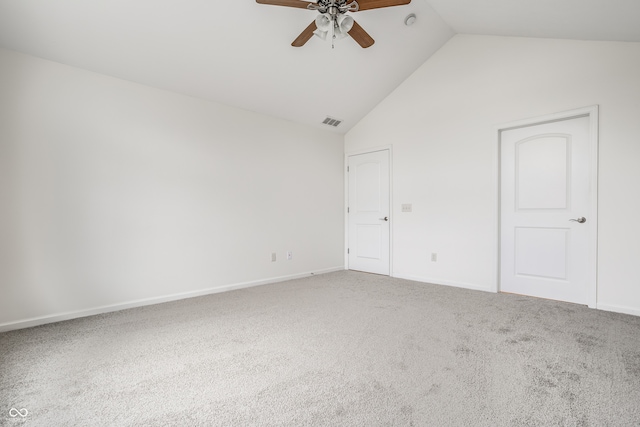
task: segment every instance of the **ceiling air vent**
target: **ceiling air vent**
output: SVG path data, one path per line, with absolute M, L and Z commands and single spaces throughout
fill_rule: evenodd
M 334 127 L 335 127 L 339 126 L 342 122 L 342 120 L 337 119 L 327 116 L 325 120 L 321 123 Z

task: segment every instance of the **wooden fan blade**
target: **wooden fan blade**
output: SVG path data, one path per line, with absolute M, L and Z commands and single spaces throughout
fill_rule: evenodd
M 409 4 L 412 0 L 357 0 L 359 7 L 359 11 L 388 7 L 395 6 L 405 5 Z
M 300 8 L 304 8 L 306 9 L 309 4 L 316 4 L 314 3 L 305 1 L 297 0 L 256 0 L 256 2 L 260 4 L 273 5 L 291 7 Z
M 356 22 L 354 21 L 353 25 L 351 29 L 348 33 L 362 48 L 367 48 L 373 45 L 375 42 L 373 38 Z
M 313 33 L 317 28 L 315 21 L 315 20 L 292 42 L 292 47 L 301 47 L 308 41 L 312 38 L 314 34 Z

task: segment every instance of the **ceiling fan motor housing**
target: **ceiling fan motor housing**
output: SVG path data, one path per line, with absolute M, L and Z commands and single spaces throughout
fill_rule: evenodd
M 318 0 L 317 4 L 309 4 L 308 7 L 310 9 L 316 10 L 323 14 L 326 13 L 330 14 L 331 16 L 335 16 L 338 14 L 343 14 L 347 12 L 355 12 L 359 10 L 359 6 L 356 0 L 349 2 L 348 4 L 348 0 Z

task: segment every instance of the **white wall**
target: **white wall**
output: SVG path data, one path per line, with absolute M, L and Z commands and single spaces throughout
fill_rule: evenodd
M 153 302 L 175 294 L 191 295 L 245 283 L 253 283 L 343 268 L 343 136 L 159 90 L 0 49 L 0 328 L 7 329 L 99 311 L 104 306 L 122 307 L 133 301 Z M 293 260 L 285 261 L 286 250 L 293 250 Z M 278 262 L 271 263 L 271 252 L 277 252 Z
M 640 315 L 640 222 L 636 218 L 640 206 L 640 43 L 595 42 L 457 35 L 344 137 L 347 152 L 393 143 L 394 235 L 393 274 L 400 277 L 488 290 L 495 284 L 496 198 L 494 183 L 496 148 L 495 125 L 598 104 L 600 108 L 598 308 Z M 413 213 L 400 213 L 401 203 L 413 203 Z M 431 252 L 438 252 L 438 262 L 429 262 Z

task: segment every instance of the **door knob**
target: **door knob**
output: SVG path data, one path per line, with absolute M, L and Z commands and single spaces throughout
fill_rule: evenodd
M 386 216 L 383 218 L 379 218 L 379 220 L 388 221 L 388 217 Z
M 581 217 L 576 219 L 571 219 L 568 221 L 572 221 L 580 223 L 584 223 L 586 222 L 586 218 L 585 217 Z

